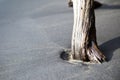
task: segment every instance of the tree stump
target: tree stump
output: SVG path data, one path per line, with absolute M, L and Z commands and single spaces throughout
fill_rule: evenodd
M 96 34 L 95 21 L 94 6 L 94 0 L 73 0 L 73 4 L 74 18 L 73 32 L 72 34 L 71 49 L 72 50 L 66 51 L 66 52 L 69 58 L 66 59 L 73 60 L 82 60 L 84 62 L 99 63 L 103 63 L 101 62 L 105 61 L 105 57 L 101 52 L 98 47 L 96 39 Z M 62 53 L 61 57 L 65 57 Z M 69 56 L 68 54 L 69 51 Z

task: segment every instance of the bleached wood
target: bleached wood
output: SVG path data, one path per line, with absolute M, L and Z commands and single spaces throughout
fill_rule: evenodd
M 71 51 L 72 59 L 87 61 L 96 62 L 98 63 L 104 61 L 105 59 L 104 55 L 102 54 L 98 48 L 96 40 L 96 36 L 95 21 L 94 9 L 93 4 L 94 0 L 72 0 L 73 2 L 74 19 L 73 31 L 72 38 L 71 47 Z

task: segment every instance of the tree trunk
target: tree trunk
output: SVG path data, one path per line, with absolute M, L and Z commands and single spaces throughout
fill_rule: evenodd
M 102 6 L 102 4 L 100 2 L 96 1 L 94 1 L 94 9 L 96 9 Z M 72 0 L 69 0 L 68 2 L 68 6 L 71 7 L 73 7 L 73 3 Z
M 74 18 L 73 32 L 72 36 L 71 51 L 71 58 L 75 60 L 79 60 L 91 62 L 96 63 L 100 63 L 104 61 L 105 61 L 105 57 L 101 52 L 98 47 L 96 40 L 96 34 L 95 21 L 94 8 L 93 4 L 94 6 L 94 0 L 73 0 L 73 4 Z

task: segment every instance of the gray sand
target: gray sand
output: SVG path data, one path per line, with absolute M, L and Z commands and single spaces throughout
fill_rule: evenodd
M 120 71 L 120 0 L 101 0 L 101 2 L 105 4 L 100 8 L 101 9 L 95 10 L 96 14 L 96 19 L 97 35 L 98 41 L 100 48 L 108 59 L 108 62 L 104 62 L 103 64 L 98 64 L 88 65 L 79 63 L 79 64 L 74 65 L 60 59 L 59 57 L 59 53 L 65 48 L 70 48 L 73 20 L 73 15 L 72 8 L 68 8 L 67 5 L 67 0 L 0 0 L 0 80 L 120 80 L 120 75 L 119 77 Z

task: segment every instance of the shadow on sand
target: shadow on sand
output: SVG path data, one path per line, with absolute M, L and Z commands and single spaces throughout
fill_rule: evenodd
M 102 4 L 102 7 L 99 9 L 120 9 L 120 5 L 116 4 L 117 5 L 114 5 Z
M 106 42 L 99 46 L 100 50 L 103 52 L 106 57 L 107 61 L 110 61 L 112 58 L 114 51 L 118 49 L 119 47 L 120 49 L 120 37 L 116 37 L 118 38 L 115 38 L 111 40 Z

